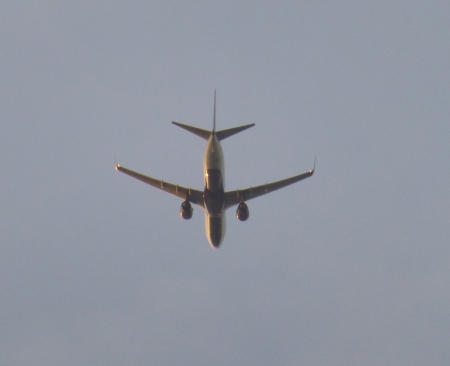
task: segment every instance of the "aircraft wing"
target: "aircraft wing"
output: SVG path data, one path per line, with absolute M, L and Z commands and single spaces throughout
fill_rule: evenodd
M 266 184 L 241 190 L 229 191 L 225 193 L 225 209 L 229 208 L 243 201 L 247 201 L 285 187 L 292 184 L 307 178 L 314 174 L 314 167 L 313 169 L 305 173 L 291 177 L 286 179 L 271 183 L 266 183 Z
M 133 171 L 123 167 L 119 165 L 115 165 L 117 170 L 141 181 L 161 190 L 176 196 L 184 200 L 188 197 L 188 200 L 193 203 L 202 207 L 204 207 L 203 192 L 201 191 L 183 187 L 147 176 Z

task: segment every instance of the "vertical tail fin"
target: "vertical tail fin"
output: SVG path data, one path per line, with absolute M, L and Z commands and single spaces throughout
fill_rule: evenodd
M 213 131 L 212 131 L 214 134 L 216 127 L 216 90 L 215 88 L 214 95 L 214 107 L 213 124 Z

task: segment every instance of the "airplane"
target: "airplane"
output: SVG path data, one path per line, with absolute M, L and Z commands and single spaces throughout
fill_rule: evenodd
M 207 143 L 203 161 L 205 185 L 204 191 L 184 187 L 153 178 L 131 170 L 116 164 L 117 170 L 152 186 L 185 200 L 181 203 L 180 216 L 187 220 L 193 217 L 193 208 L 191 203 L 200 207 L 205 211 L 206 236 L 213 249 L 218 249 L 223 241 L 226 227 L 226 218 L 225 211 L 237 204 L 236 216 L 239 221 L 246 221 L 249 217 L 249 211 L 246 201 L 274 191 L 312 176 L 315 169 L 315 160 L 313 170 L 279 181 L 239 190 L 225 191 L 225 180 L 224 157 L 220 141 L 254 126 L 254 123 L 224 130 L 216 131 L 216 92 L 214 92 L 214 101 L 213 129 L 210 131 L 187 125 L 174 121 L 172 123 L 204 139 Z

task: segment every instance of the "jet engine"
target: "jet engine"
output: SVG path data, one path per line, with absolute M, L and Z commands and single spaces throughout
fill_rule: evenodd
M 191 203 L 187 200 L 182 203 L 180 211 L 180 215 L 182 218 L 187 220 L 192 218 L 193 214 L 193 208 L 191 204 Z
M 241 202 L 238 206 L 236 212 L 236 216 L 238 220 L 242 221 L 246 221 L 249 217 L 249 210 L 247 204 L 243 202 Z

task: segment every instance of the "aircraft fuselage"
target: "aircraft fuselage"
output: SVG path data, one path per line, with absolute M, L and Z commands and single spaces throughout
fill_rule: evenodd
M 214 248 L 218 248 L 224 238 L 226 227 L 225 202 L 225 173 L 224 158 L 222 148 L 220 142 L 215 133 L 212 133 L 208 141 L 204 156 L 204 168 L 205 186 L 203 198 L 204 198 L 206 235 L 210 245 Z

